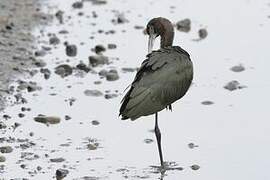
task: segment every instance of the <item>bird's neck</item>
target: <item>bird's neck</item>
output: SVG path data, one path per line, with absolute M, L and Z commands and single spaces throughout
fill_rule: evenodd
M 174 33 L 173 29 L 167 29 L 161 36 L 161 38 L 160 47 L 163 48 L 167 47 L 172 46 L 174 37 Z

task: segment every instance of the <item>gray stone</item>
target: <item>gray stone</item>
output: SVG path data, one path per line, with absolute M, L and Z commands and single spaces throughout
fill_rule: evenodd
M 200 29 L 198 32 L 200 38 L 203 39 L 207 37 L 208 35 L 208 33 L 206 29 Z
M 89 58 L 89 62 L 91 66 L 95 67 L 99 65 L 109 64 L 109 60 L 108 57 L 101 55 L 97 55 L 95 56 L 90 56 Z
M 198 165 L 192 165 L 190 168 L 193 170 L 199 170 L 200 168 L 200 166 Z
M 114 81 L 119 79 L 119 76 L 117 71 L 115 70 L 110 70 L 106 75 L 106 80 L 110 81 Z
M 11 153 L 13 150 L 14 149 L 10 146 L 4 146 L 0 147 L 0 152 L 3 153 Z
M 96 97 L 104 95 L 103 94 L 101 91 L 97 90 L 85 90 L 84 93 L 86 96 L 93 96 Z
M 180 31 L 185 32 L 189 32 L 191 28 L 191 20 L 189 19 L 185 19 L 178 21 L 176 24 L 177 29 Z
M 230 91 L 233 91 L 239 89 L 246 88 L 246 86 L 240 85 L 240 83 L 238 81 L 234 80 L 229 82 L 223 87 L 226 89 Z
M 245 67 L 243 65 L 239 64 L 239 65 L 234 66 L 230 68 L 231 71 L 236 72 L 241 72 L 245 70 Z
M 56 172 L 56 178 L 57 180 L 61 180 L 68 175 L 69 171 L 65 169 L 57 169 Z
M 54 36 L 52 36 L 51 38 L 50 36 L 49 43 L 52 45 L 56 45 L 60 43 L 60 39 L 58 37 Z
M 40 115 L 36 117 L 34 117 L 34 120 L 37 122 L 43 123 L 48 125 L 49 124 L 56 124 L 60 123 L 61 119 L 60 117 L 54 116 L 48 116 Z
M 64 65 L 60 65 L 55 68 L 55 73 L 61 76 L 61 77 L 65 77 L 71 75 L 73 71 L 72 67 L 67 64 L 62 64 Z
M 58 163 L 66 161 L 65 160 L 65 159 L 61 157 L 59 158 L 54 158 L 50 159 L 50 162 Z
M 71 57 L 75 57 L 77 54 L 77 46 L 75 45 L 66 45 L 66 55 Z

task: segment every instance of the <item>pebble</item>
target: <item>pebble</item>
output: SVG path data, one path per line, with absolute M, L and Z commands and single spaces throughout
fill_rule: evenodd
M 97 144 L 91 144 L 91 143 L 87 145 L 87 149 L 92 150 L 96 150 L 97 148 Z
M 193 170 L 199 170 L 200 168 L 200 166 L 198 165 L 193 165 L 189 167 Z
M 208 35 L 208 33 L 206 29 L 199 29 L 198 33 L 200 38 L 203 39 L 207 37 Z
M 61 180 L 62 179 L 68 175 L 69 171 L 65 169 L 57 169 L 56 172 L 56 178 L 57 180 Z
M 104 98 L 105 96 L 105 99 L 110 99 L 114 98 L 118 96 L 117 94 L 105 94 Z
M 65 159 L 61 157 L 62 158 L 54 158 L 50 159 L 50 162 L 58 163 L 66 161 L 65 160 Z
M 109 81 L 114 81 L 119 79 L 119 76 L 117 71 L 115 70 L 110 70 L 106 75 L 106 80 Z
M 234 66 L 230 68 L 231 71 L 236 72 L 241 72 L 245 70 L 245 67 L 243 65 L 239 64 L 239 65 Z
M 73 70 L 71 66 L 67 64 L 63 64 L 58 66 L 55 68 L 55 73 L 59 75 L 63 78 L 72 74 Z
M 51 71 L 50 70 L 46 68 L 45 69 L 41 68 L 43 69 L 40 69 L 40 72 L 44 75 L 44 79 L 46 79 L 46 80 L 50 78 L 51 74 Z
M 206 101 L 201 102 L 201 104 L 206 105 L 210 105 L 214 104 L 214 102 L 206 100 Z
M 70 116 L 66 115 L 65 116 L 65 120 L 70 120 L 72 118 Z
M 42 57 L 46 55 L 46 51 L 42 49 L 43 50 L 39 50 L 35 51 L 34 55 L 38 57 Z
M 125 73 L 128 72 L 133 72 L 137 71 L 138 68 L 131 68 L 125 67 L 120 70 L 123 70 L 121 71 Z
M 103 94 L 101 91 L 97 90 L 85 90 L 84 93 L 86 96 L 93 96 L 96 97 L 104 95 Z
M 109 60 L 107 56 L 99 55 L 95 55 L 97 56 L 89 56 L 89 62 L 91 66 L 95 67 L 99 65 L 109 64 Z
M 91 70 L 87 65 L 82 62 L 80 62 L 77 66 L 76 64 L 76 68 L 86 72 L 87 73 Z
M 2 122 L 0 122 L 0 129 L 5 129 L 7 126 Z
M 5 157 L 0 155 L 0 163 L 3 162 L 7 161 L 6 160 L 6 158 Z
M 18 117 L 21 118 L 25 117 L 25 114 L 21 113 L 20 114 L 19 112 Z
M 146 144 L 150 144 L 151 143 L 155 141 L 152 139 L 144 139 L 144 141 Z
M 0 147 L 0 152 L 3 153 L 11 153 L 13 150 L 14 149 L 10 146 L 4 146 Z
M 108 71 L 104 69 L 100 70 L 98 74 L 103 77 L 105 77 L 107 75 Z
M 58 20 L 60 24 L 63 24 L 63 16 L 64 12 L 60 10 L 58 10 L 55 15 L 55 16 Z
M 49 43 L 52 45 L 56 45 L 60 43 L 60 39 L 58 37 L 54 36 L 52 36 L 51 38 L 50 36 Z
M 107 45 L 108 49 L 116 49 L 118 47 L 116 46 L 118 45 L 114 44 L 111 43 Z
M 196 147 L 200 147 L 199 146 L 194 144 L 195 143 L 189 143 L 188 146 L 191 150 L 192 149 Z
M 245 88 L 247 86 L 240 85 L 240 83 L 238 81 L 234 80 L 229 82 L 223 87 L 226 89 L 230 91 L 233 91 L 239 89 Z
M 92 120 L 94 121 L 91 121 L 92 125 L 99 125 L 100 123 L 100 122 L 96 120 Z
M 189 19 L 185 19 L 178 21 L 176 24 L 177 29 L 180 31 L 185 32 L 189 32 L 191 29 L 191 20 Z
M 61 119 L 60 117 L 54 116 L 48 116 L 40 115 L 36 117 L 34 117 L 34 119 L 37 123 L 38 122 L 46 124 L 56 124 L 60 123 Z
M 75 57 L 77 54 L 77 46 L 75 45 L 66 45 L 66 55 L 71 57 Z
M 74 2 L 72 5 L 73 8 L 76 9 L 81 9 L 83 6 L 83 2 L 81 1 L 76 1 L 78 2 Z
M 97 54 L 101 54 L 99 53 L 104 52 L 106 51 L 106 48 L 102 45 L 96 45 L 94 49 Z

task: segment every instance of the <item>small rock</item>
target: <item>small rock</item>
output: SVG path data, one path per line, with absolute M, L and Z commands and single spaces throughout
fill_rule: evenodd
M 110 70 L 106 75 L 106 80 L 110 81 L 114 81 L 119 79 L 119 76 L 117 71 L 115 70 Z
M 102 45 L 96 45 L 94 49 L 97 54 L 101 54 L 99 53 L 106 51 L 106 48 Z
M 104 69 L 101 70 L 101 72 L 100 70 L 98 74 L 103 77 L 105 77 L 107 75 L 108 71 Z
M 66 45 L 66 55 L 71 57 L 75 57 L 77 54 L 77 46 L 75 45 Z
M 116 19 L 114 19 L 111 21 L 115 24 L 121 24 L 129 22 L 125 17 L 123 13 L 120 13 L 116 14 Z
M 189 19 L 184 19 L 182 20 L 177 22 L 176 25 L 177 29 L 180 31 L 185 32 L 189 32 L 191 28 L 191 20 Z
M 215 103 L 211 101 L 204 101 L 202 102 L 201 103 L 201 104 L 206 105 L 211 105 Z
M 81 70 L 86 72 L 87 73 L 91 70 L 87 65 L 82 62 L 80 62 L 77 66 L 76 64 L 76 68 L 80 69 Z
M 124 73 L 129 72 L 133 72 L 137 71 L 137 68 L 131 68 L 125 67 L 121 69 Z
M 73 71 L 72 67 L 67 64 L 62 64 L 64 65 L 60 65 L 55 68 L 55 73 L 61 76 L 62 78 L 67 76 L 71 75 Z
M 3 153 L 11 153 L 13 150 L 14 149 L 10 146 L 4 146 L 0 147 L 0 152 Z
M 189 167 L 193 170 L 199 170 L 200 168 L 200 166 L 198 165 L 193 165 Z
M 5 157 L 0 155 L 0 163 L 3 162 L 7 161 L 6 160 L 6 158 Z
M 103 5 L 107 3 L 107 1 L 105 0 L 89 0 L 91 1 L 93 5 Z
M 84 93 L 86 96 L 93 96 L 96 97 L 104 95 L 103 94 L 101 91 L 97 90 L 85 90 Z
M 25 115 L 26 114 L 20 113 L 18 115 L 19 118 L 23 118 Z
M 50 159 L 50 162 L 58 163 L 66 161 L 65 160 L 65 159 L 61 157 L 62 158 L 54 158 Z
M 37 169 L 39 171 L 43 170 L 42 169 L 42 167 L 41 166 L 37 166 L 36 170 Z
M 65 116 L 65 120 L 70 120 L 72 118 L 70 116 L 66 115 Z
M 50 70 L 46 68 L 45 69 L 41 68 L 43 69 L 40 69 L 40 71 L 44 76 L 44 77 L 46 80 L 50 78 L 51 74 L 51 71 Z
M 42 49 L 43 50 L 39 50 L 35 51 L 34 55 L 35 53 L 35 56 L 40 57 L 42 57 L 46 55 L 46 51 Z
M 36 117 L 34 117 L 34 119 L 37 123 L 38 122 L 46 124 L 56 124 L 60 123 L 61 119 L 60 117 L 52 116 L 48 116 L 40 115 Z
M 81 9 L 83 6 L 83 2 L 81 1 L 76 1 L 78 2 L 74 2 L 72 5 L 73 8 L 77 9 Z
M 104 98 L 105 96 L 105 99 L 110 99 L 114 98 L 118 96 L 117 94 L 105 94 Z
M 63 24 L 63 16 L 64 12 L 60 10 L 58 11 L 57 11 L 55 15 L 58 20 L 60 24 Z
M 97 145 L 95 144 L 91 144 L 91 143 L 87 145 L 87 149 L 92 150 L 96 150 L 97 149 Z
M 195 143 L 189 143 L 188 146 L 191 150 L 192 149 L 196 147 L 200 147 L 199 146 L 194 144 Z
M 155 140 L 151 139 L 144 139 L 144 142 L 147 144 L 149 144 L 153 142 Z
M 109 60 L 108 57 L 101 55 L 97 55 L 95 56 L 90 56 L 89 58 L 89 62 L 91 66 L 95 67 L 99 65 L 109 64 Z
M 69 171 L 65 169 L 57 169 L 56 172 L 56 178 L 57 180 L 61 180 L 68 175 Z
M 108 46 L 108 49 L 116 49 L 117 47 L 117 45 L 115 44 L 108 44 L 107 48 Z
M 245 67 L 242 65 L 241 64 L 231 67 L 231 69 L 230 70 L 234 72 L 241 72 L 245 70 Z
M 247 87 L 239 84 L 241 83 L 237 82 L 239 81 L 234 80 L 229 82 L 223 87 L 226 89 L 230 91 L 233 91 L 237 89 L 241 89 Z
M 51 38 L 50 36 L 49 43 L 52 45 L 56 45 L 60 43 L 60 39 L 58 37 L 54 36 L 52 36 Z
M 96 120 L 92 120 L 94 121 L 91 121 L 92 125 L 99 125 L 100 123 L 100 122 Z
M 136 25 L 135 24 L 134 28 L 140 30 L 140 29 L 144 29 L 145 27 L 144 26 Z
M 41 60 L 36 60 L 34 63 L 35 66 L 40 67 L 45 67 L 47 65 L 45 61 Z
M 198 32 L 200 39 L 203 39 L 207 37 L 208 33 L 206 29 L 200 29 Z
M 4 123 L 0 121 L 0 129 L 5 129 L 7 127 Z

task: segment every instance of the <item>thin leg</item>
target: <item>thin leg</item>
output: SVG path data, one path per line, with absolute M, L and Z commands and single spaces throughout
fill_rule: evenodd
M 161 135 L 158 125 L 158 113 L 156 113 L 155 116 L 155 133 L 158 145 L 159 154 L 160 158 L 161 167 L 163 168 L 163 159 L 161 145 Z

